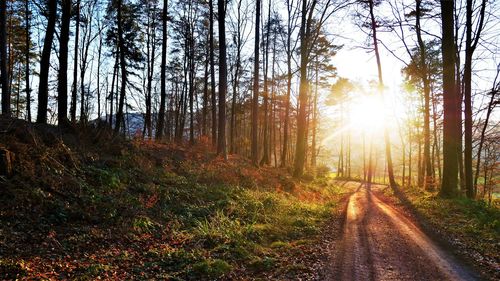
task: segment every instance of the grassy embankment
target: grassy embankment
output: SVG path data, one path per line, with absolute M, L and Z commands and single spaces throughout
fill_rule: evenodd
M 239 157 L 230 157 L 229 162 L 224 162 L 203 145 L 191 148 L 137 141 L 128 142 L 114 138 L 103 131 L 78 131 L 61 136 L 53 127 L 38 127 L 22 123 L 14 126 L 12 133 L 0 135 L 0 145 L 16 154 L 14 165 L 15 173 L 12 178 L 0 178 L 0 276 L 8 279 L 25 278 L 93 280 L 98 277 L 105 279 L 198 279 L 237 278 L 261 279 L 311 275 L 324 255 L 318 247 L 323 227 L 340 208 L 339 201 L 344 195 L 343 191 L 324 180 L 302 183 L 293 180 L 282 170 L 267 168 L 256 169 Z

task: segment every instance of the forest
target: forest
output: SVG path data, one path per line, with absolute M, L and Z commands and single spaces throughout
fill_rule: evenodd
M 489 0 L 0 0 L 0 280 L 500 280 L 500 2 Z

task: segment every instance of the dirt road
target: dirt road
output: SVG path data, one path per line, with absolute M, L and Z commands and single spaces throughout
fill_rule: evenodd
M 449 255 L 439 247 L 435 243 L 404 215 L 377 198 L 370 189 L 356 182 L 348 182 L 349 185 L 356 185 L 356 192 L 351 195 L 347 207 L 343 237 L 334 250 L 333 270 L 327 276 L 329 280 L 478 280 L 474 276 Z

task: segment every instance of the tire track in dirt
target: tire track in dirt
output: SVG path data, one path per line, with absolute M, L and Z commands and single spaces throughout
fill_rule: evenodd
M 343 237 L 335 251 L 331 269 L 326 276 L 326 280 L 476 280 L 475 276 L 439 247 L 433 241 L 405 216 L 390 206 L 380 200 L 371 192 L 370 188 L 355 182 L 347 182 L 350 186 L 358 189 L 351 196 L 347 206 Z

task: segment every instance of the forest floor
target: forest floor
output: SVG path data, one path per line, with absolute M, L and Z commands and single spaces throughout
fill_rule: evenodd
M 299 181 L 292 179 L 287 170 L 267 167 L 256 168 L 244 159 L 231 154 L 226 162 L 213 153 L 208 144 L 202 142 L 194 146 L 163 144 L 140 140 L 126 141 L 103 128 L 81 128 L 62 131 L 56 127 L 0 118 L 0 148 L 14 153 L 14 174 L 10 177 L 0 176 L 0 280 L 299 280 L 414 279 L 417 275 L 427 280 L 474 277 L 453 258 L 450 250 L 442 250 L 425 235 L 434 232 L 467 250 L 458 255 L 470 258 L 470 253 L 482 267 L 476 268 L 486 279 L 499 280 L 499 211 L 476 203 L 458 200 L 441 200 L 433 194 L 405 190 L 403 195 L 383 186 L 376 186 L 369 191 L 360 187 L 360 183 L 335 181 L 328 177 Z
M 352 190 L 343 188 L 325 178 L 300 182 L 292 179 L 286 170 L 270 168 L 255 168 L 244 159 L 232 155 L 227 162 L 216 156 L 206 144 L 200 143 L 194 147 L 169 145 L 139 140 L 127 141 L 114 136 L 106 129 L 81 128 L 63 131 L 53 126 L 31 124 L 18 120 L 4 120 L 0 121 L 0 148 L 14 153 L 14 174 L 10 177 L 0 176 L 0 280 L 213 280 L 319 280 L 328 260 L 328 252 L 324 250 L 340 234 L 346 200 Z

